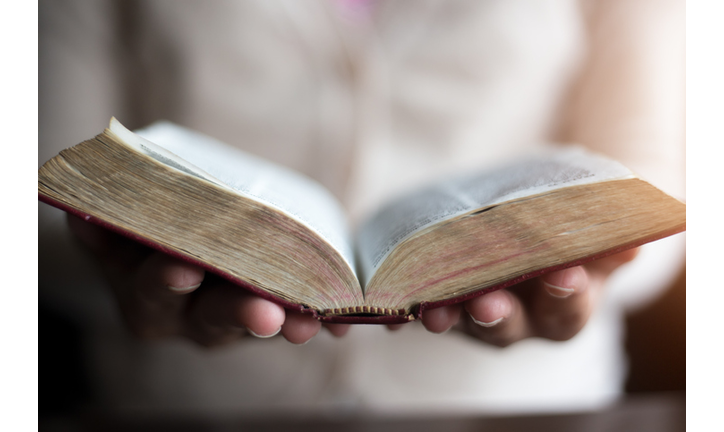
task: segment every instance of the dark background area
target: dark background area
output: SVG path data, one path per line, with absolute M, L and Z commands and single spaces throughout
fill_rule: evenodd
M 684 268 L 670 288 L 656 301 L 647 307 L 627 317 L 626 351 L 629 355 L 629 374 L 626 386 L 627 393 L 636 394 L 650 392 L 686 392 L 686 269 Z

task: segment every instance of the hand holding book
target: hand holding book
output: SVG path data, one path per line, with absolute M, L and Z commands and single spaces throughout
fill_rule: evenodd
M 244 336 L 251 335 L 263 338 L 274 336 L 280 333 L 289 341 L 296 344 L 305 343 L 318 333 L 322 324 L 310 315 L 288 310 L 276 304 L 253 295 L 222 279 L 208 274 L 201 268 L 145 246 L 69 214 L 68 226 L 78 239 L 94 256 L 112 290 L 127 327 L 136 336 L 143 339 L 157 339 L 175 336 L 181 336 L 206 347 L 222 345 L 236 341 Z M 325 323 L 325 327 L 336 336 L 344 335 L 350 325 Z
M 309 179 L 172 124 L 158 124 L 137 136 L 113 119 L 109 130 L 52 158 L 39 170 L 39 199 L 84 219 L 70 219 L 76 233 L 94 249 L 107 273 L 129 325 L 140 335 L 183 335 L 206 345 L 230 341 L 246 333 L 268 336 L 280 331 L 289 340 L 298 344 L 312 337 L 322 325 L 316 322 L 398 324 L 420 318 L 428 329 L 439 333 L 454 325 L 484 340 L 503 346 L 530 335 L 563 340 L 575 334 L 586 320 L 605 278 L 619 263 L 633 256 L 615 254 L 685 230 L 685 205 L 645 182 L 617 162 L 575 148 L 531 157 L 502 168 L 439 182 L 399 198 L 383 207 L 358 230 L 355 240 L 350 236 L 342 208 L 328 192 Z M 106 228 L 131 239 L 111 240 Z M 329 326 L 335 335 L 345 333 L 345 327 Z M 88 228 L 87 221 L 103 228 Z
M 528 280 L 517 285 L 469 300 L 462 304 L 446 306 L 426 311 L 421 321 L 429 332 L 440 333 L 452 328 L 487 343 L 502 347 L 530 337 L 540 337 L 557 341 L 569 340 L 583 328 L 602 295 L 606 280 L 614 270 L 621 265 L 634 259 L 639 249 L 635 248 L 579 266 L 566 269 Z
M 229 282 L 205 273 L 203 269 L 147 247 L 70 215 L 67 222 L 72 232 L 95 256 L 113 291 L 127 326 L 138 337 L 148 339 L 181 336 L 207 347 L 229 344 L 249 335 L 264 338 L 280 334 L 294 344 L 306 343 L 320 331 L 322 324 L 311 316 L 290 310 L 239 289 Z M 428 310 L 421 320 L 427 331 L 441 333 L 453 329 L 495 346 L 506 346 L 529 337 L 542 337 L 554 340 L 568 340 L 580 331 L 595 308 L 606 278 L 620 265 L 634 258 L 638 249 L 633 249 L 583 265 L 563 270 L 526 281 L 518 285 L 469 300 L 463 303 Z M 348 324 L 323 323 L 324 327 L 337 337 L 343 336 L 350 329 Z M 392 331 L 405 324 L 389 325 Z

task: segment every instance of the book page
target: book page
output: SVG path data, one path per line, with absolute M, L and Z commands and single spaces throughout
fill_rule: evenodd
M 171 167 L 200 178 L 277 209 L 297 220 L 315 232 L 340 253 L 350 268 L 355 274 L 353 251 L 346 218 L 341 205 L 325 188 L 307 177 L 222 143 L 212 138 L 168 122 L 159 122 L 133 133 L 129 131 L 114 119 L 111 124 L 111 131 L 137 150 Z
M 462 176 L 433 185 L 395 200 L 383 208 L 362 226 L 357 236 L 358 251 L 362 268 L 364 286 L 370 280 L 381 264 L 397 245 L 414 234 L 436 223 L 487 207 L 524 197 L 552 191 L 561 188 L 610 180 L 634 177 L 632 172 L 619 163 L 603 157 L 589 153 L 580 148 L 575 147 L 546 153 L 517 162 L 498 169 Z

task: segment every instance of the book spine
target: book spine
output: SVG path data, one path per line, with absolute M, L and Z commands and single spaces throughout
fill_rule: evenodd
M 401 315 L 405 315 L 406 311 L 403 309 L 394 309 L 364 305 L 366 306 L 347 307 L 331 309 L 327 309 L 322 313 L 325 315 L 342 315 L 366 313 L 366 314 L 387 315 L 392 316 Z

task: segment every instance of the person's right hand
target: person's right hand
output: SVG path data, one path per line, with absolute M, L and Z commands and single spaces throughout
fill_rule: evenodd
M 421 321 L 426 329 L 434 333 L 442 333 L 452 328 L 483 342 L 503 348 L 524 339 L 538 337 L 556 341 L 569 340 L 581 331 L 598 305 L 602 302 L 607 279 L 620 266 L 634 259 L 639 251 L 635 248 L 604 257 L 579 266 L 568 268 L 530 279 L 516 285 L 480 296 L 458 304 L 444 306 L 426 311 Z
M 321 323 L 308 314 L 286 310 L 281 306 L 253 295 L 243 289 L 215 276 L 205 274 L 203 269 L 147 247 L 76 217 L 68 214 L 68 224 L 71 231 L 96 258 L 118 302 L 122 316 L 132 333 L 143 339 L 153 339 L 180 335 L 207 347 L 226 344 L 248 335 L 264 338 L 272 337 L 280 333 L 290 342 L 297 344 L 307 343 L 321 329 Z M 334 336 L 344 336 L 350 326 L 339 324 L 324 324 Z

